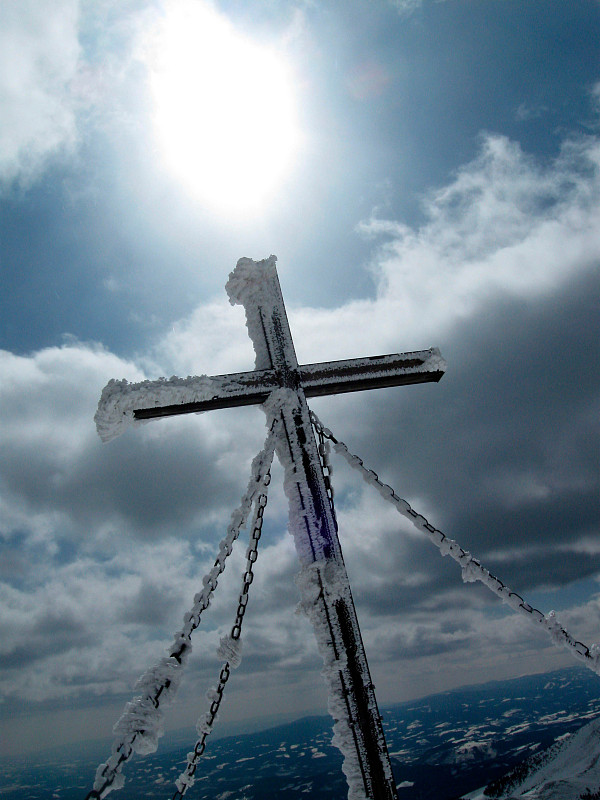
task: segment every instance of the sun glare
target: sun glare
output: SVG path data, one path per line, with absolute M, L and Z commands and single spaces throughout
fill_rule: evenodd
M 263 209 L 291 166 L 299 142 L 291 75 L 284 59 L 277 52 L 250 40 L 235 30 L 229 21 L 208 5 L 196 2 L 175 4 L 168 7 L 150 66 L 151 87 L 155 105 L 155 125 L 162 152 L 169 168 L 185 185 L 209 207 L 221 212 L 255 213 Z

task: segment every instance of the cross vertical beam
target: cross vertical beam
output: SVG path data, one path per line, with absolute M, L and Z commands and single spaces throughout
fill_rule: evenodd
M 289 503 L 289 525 L 302 568 L 300 580 L 304 608 L 312 622 L 325 665 L 323 673 L 329 689 L 329 708 L 334 720 L 335 741 L 344 756 L 343 768 L 348 781 L 350 800 L 396 800 L 397 795 L 380 716 L 337 532 L 337 524 L 330 505 L 275 265 L 275 257 L 259 262 L 241 258 L 227 285 L 230 302 L 244 305 L 249 332 L 256 352 L 256 370 L 269 369 L 275 372 L 279 387 L 264 405 L 268 414 L 278 413 L 281 423 L 275 449 L 285 471 L 284 486 Z

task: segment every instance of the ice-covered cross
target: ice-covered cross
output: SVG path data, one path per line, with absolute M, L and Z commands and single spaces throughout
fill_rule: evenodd
M 312 623 L 324 664 L 323 674 L 329 690 L 329 709 L 334 719 L 334 742 L 344 755 L 343 767 L 348 783 L 350 800 L 394 800 L 397 796 L 383 731 L 338 536 L 336 520 L 329 501 L 306 398 L 316 396 L 440 380 L 446 367 L 438 349 L 304 365 L 298 365 L 276 269 L 276 257 L 258 261 L 241 258 L 226 285 L 231 304 L 243 304 L 256 356 L 254 371 L 226 375 L 130 383 L 112 380 L 103 391 L 96 417 L 98 433 L 105 442 L 119 434 L 125 425 L 133 421 L 241 405 L 262 404 L 269 420 L 280 420 L 275 450 L 284 468 L 284 486 L 289 502 L 289 526 L 302 567 L 297 581 L 301 594 L 301 605 Z

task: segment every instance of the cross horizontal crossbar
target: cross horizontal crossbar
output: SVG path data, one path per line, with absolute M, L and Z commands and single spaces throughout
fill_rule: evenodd
M 444 373 L 445 364 L 437 347 L 428 350 L 303 365 L 298 367 L 298 378 L 307 398 L 320 396 L 419 383 L 439 381 Z M 212 398 L 153 407 L 133 408 L 134 419 L 142 420 L 188 413 L 195 413 L 224 408 L 258 404 L 265 402 L 271 392 L 280 386 L 279 374 L 271 368 L 211 377 L 210 381 L 215 390 Z M 162 386 L 167 387 L 169 382 L 165 381 Z

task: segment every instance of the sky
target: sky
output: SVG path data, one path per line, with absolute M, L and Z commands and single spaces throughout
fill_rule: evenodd
M 247 483 L 251 459 L 265 440 L 264 415 L 259 408 L 233 409 L 133 426 L 117 440 L 102 445 L 92 420 L 105 382 L 252 370 L 255 359 L 241 308 L 229 304 L 223 287 L 238 258 L 275 255 L 300 364 L 439 347 L 448 364 L 442 382 L 315 399 L 311 405 L 326 425 L 404 498 L 544 613 L 554 609 L 565 628 L 588 645 L 600 640 L 599 438 L 600 132 L 600 6 L 596 0 L 306 0 L 206 2 L 202 0 L 3 0 L 0 4 L 0 693 L 0 748 L 5 757 L 109 735 L 139 675 L 164 654 L 202 582 Z M 340 537 L 380 706 L 459 686 L 558 668 L 574 663 L 531 624 L 511 612 L 481 586 L 462 583 L 459 571 L 334 455 L 332 464 Z M 242 665 L 232 674 L 221 715 L 223 725 L 251 726 L 327 710 L 319 658 L 308 621 L 297 613 L 296 554 L 286 529 L 287 505 L 276 465 L 244 631 Z M 246 545 L 241 540 L 199 630 L 178 696 L 166 716 L 167 728 L 192 727 L 219 672 L 215 646 L 233 622 Z

